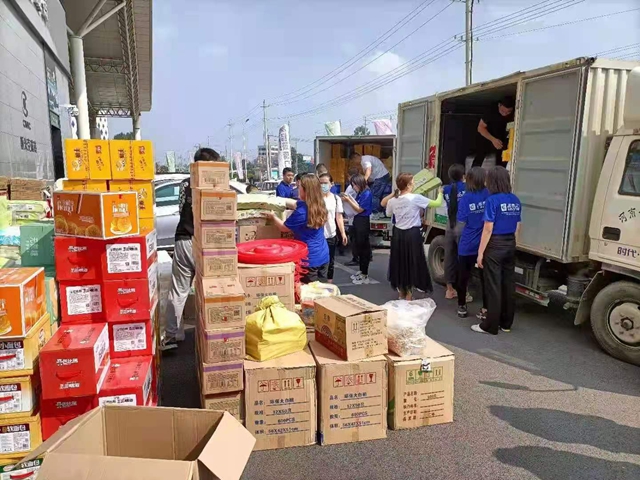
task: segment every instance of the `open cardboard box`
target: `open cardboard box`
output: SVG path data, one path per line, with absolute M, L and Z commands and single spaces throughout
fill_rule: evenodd
M 38 478 L 49 480 L 84 480 L 107 477 L 111 480 L 149 480 L 161 478 L 180 480 L 223 480 L 240 479 L 255 443 L 254 437 L 229 413 L 218 411 L 154 407 L 105 406 L 99 407 L 68 423 L 28 456 L 25 461 L 45 455 Z

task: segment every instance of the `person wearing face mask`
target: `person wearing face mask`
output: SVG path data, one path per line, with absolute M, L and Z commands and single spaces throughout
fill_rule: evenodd
M 368 272 L 372 253 L 369 236 L 370 234 L 370 218 L 372 211 L 373 196 L 363 175 L 357 174 L 351 178 L 350 183 L 356 193 L 355 199 L 345 193 L 340 195 L 344 203 L 351 206 L 356 213 L 353 220 L 354 238 L 354 256 L 358 255 L 360 271 L 352 276 L 352 283 L 358 285 L 370 283 Z
M 324 236 L 327 242 L 329 250 L 329 261 L 327 273 L 327 279 L 328 283 L 333 283 L 336 247 L 340 244 L 346 246 L 348 241 L 345 231 L 343 215 L 344 211 L 342 199 L 331 191 L 333 180 L 330 174 L 327 172 L 319 175 L 320 184 L 328 214 L 327 221 L 324 226 Z
M 386 215 L 395 219 L 391 241 L 388 275 L 388 279 L 391 285 L 398 293 L 401 300 L 412 300 L 413 288 L 429 293 L 433 290 L 432 283 L 425 254 L 421 228 L 423 215 L 426 208 L 437 208 L 443 204 L 443 194 L 441 188 L 436 199 L 432 200 L 422 195 L 412 193 L 413 187 L 413 175 L 409 173 L 400 173 L 396 179 L 396 188 L 395 192 L 384 198 L 380 204 L 386 208 Z

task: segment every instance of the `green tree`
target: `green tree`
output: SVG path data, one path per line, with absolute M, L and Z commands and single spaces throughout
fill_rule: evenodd
M 310 164 L 304 161 L 302 154 L 298 153 L 294 147 L 291 147 L 291 153 L 292 167 L 296 173 L 302 174 L 308 172 Z
M 127 133 L 122 132 L 115 135 L 114 136 L 114 140 L 134 140 L 134 136 L 133 132 L 125 132 Z
M 158 163 L 156 163 L 156 173 L 159 174 L 164 174 L 169 173 L 169 169 L 167 165 L 163 165 Z
M 356 127 L 353 134 L 355 136 L 366 136 L 370 135 L 370 131 L 366 126 L 362 125 L 357 127 Z

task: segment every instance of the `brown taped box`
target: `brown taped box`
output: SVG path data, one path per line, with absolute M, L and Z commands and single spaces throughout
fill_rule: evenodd
M 328 297 L 315 300 L 314 304 L 315 314 L 315 339 L 344 360 L 356 360 L 388 354 L 387 339 L 387 310 L 357 297 L 353 295 L 341 295 L 343 296 Z
M 237 193 L 230 191 L 218 191 L 200 188 L 192 188 L 192 192 L 193 196 L 192 205 L 194 217 L 194 223 L 201 221 L 235 221 L 237 213 Z
M 241 287 L 245 294 L 245 309 L 246 315 L 254 313 L 260 301 L 266 296 L 273 295 L 277 295 L 279 299 L 285 306 L 288 310 L 295 311 L 294 279 L 295 266 L 293 263 L 266 265 L 258 265 L 238 264 L 238 277 Z
M 263 225 L 265 226 L 256 225 L 254 226 L 238 226 L 236 237 L 238 243 L 241 243 L 255 240 L 274 239 L 288 238 L 293 239 L 293 235 L 290 233 L 281 232 L 275 225 Z
M 318 438 L 321 445 L 338 444 L 386 438 L 387 424 L 387 360 L 383 355 L 363 360 L 350 362 L 342 360 L 336 355 L 318 342 L 311 341 L 309 345 L 317 365 L 318 401 Z
M 244 396 L 243 392 L 237 392 L 237 393 L 213 395 L 207 396 L 201 396 L 201 404 L 203 409 L 223 411 L 229 412 L 235 418 L 242 423 L 244 423 Z
M 245 327 L 245 297 L 241 286 L 236 278 L 204 278 L 197 275 L 194 283 L 196 294 L 196 304 L 199 320 L 204 326 L 205 330 L 214 330 L 222 328 Z
M 201 353 L 200 336 L 196 334 L 196 362 L 200 384 L 200 391 L 202 395 L 211 395 L 225 393 L 243 391 L 243 362 L 242 360 L 209 364 L 202 361 Z
M 190 164 L 191 183 L 191 187 L 199 187 L 208 189 L 223 190 L 229 190 L 229 180 L 230 164 L 225 162 L 200 161 L 202 162 L 195 162 Z
M 244 327 L 240 327 L 216 330 L 212 331 L 205 331 L 201 323 L 198 328 L 198 334 L 200 337 L 200 355 L 203 362 L 209 364 L 213 364 L 223 362 L 242 361 L 245 357 L 245 332 Z
M 160 478 L 180 480 L 201 480 L 206 479 L 235 480 L 240 479 L 256 440 L 230 413 L 209 410 L 154 407 L 114 406 L 99 407 L 68 423 L 28 456 L 25 462 L 45 454 L 45 460 L 39 470 L 38 477 L 53 480 L 82 480 L 101 477 L 116 478 L 134 478 L 138 480 L 152 480 Z
M 230 249 L 202 249 L 200 245 L 196 242 L 194 237 L 193 246 L 193 256 L 197 271 L 200 276 L 207 278 L 235 278 L 237 275 L 237 259 L 238 255 L 235 246 Z
M 306 347 L 305 350 L 263 362 L 245 361 L 245 382 L 246 426 L 256 439 L 256 450 L 263 450 L 310 445 L 316 442 L 317 413 L 316 394 L 316 368 L 314 358 Z
M 389 428 L 396 430 L 453 422 L 454 374 L 454 354 L 450 351 L 430 338 L 427 338 L 427 343 L 423 355 L 403 357 L 392 354 L 387 355 L 389 378 L 389 391 L 388 420 Z
M 235 248 L 236 244 L 236 227 L 235 222 L 231 221 L 225 222 L 194 222 L 194 240 L 205 249 L 216 249 Z

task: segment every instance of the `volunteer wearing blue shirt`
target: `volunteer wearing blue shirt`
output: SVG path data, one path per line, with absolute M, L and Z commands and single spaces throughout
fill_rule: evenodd
M 285 167 L 282 173 L 283 179 L 277 187 L 276 190 L 276 195 L 277 197 L 297 199 L 298 198 L 297 191 L 295 188 L 294 179 L 294 173 L 291 168 Z
M 503 167 L 498 166 L 491 169 L 487 174 L 486 185 L 490 195 L 485 202 L 484 225 L 477 260 L 478 266 L 483 269 L 484 282 L 488 304 L 486 318 L 480 323 L 471 327 L 475 332 L 496 334 L 500 331 L 509 332 L 514 319 L 515 303 L 515 281 L 514 276 L 516 245 L 516 236 L 521 220 L 521 203 L 517 196 L 512 193 L 509 174 Z
M 304 266 L 307 272 L 301 279 L 301 283 L 310 283 L 317 280 L 326 281 L 329 261 L 329 251 L 327 242 L 324 235 L 324 225 L 327 220 L 327 211 L 323 197 L 319 180 L 317 176 L 312 174 L 305 174 L 300 178 L 299 199 L 296 204 L 296 208 L 286 221 L 282 221 L 272 213 L 268 215 L 282 232 L 292 232 L 295 239 L 305 243 L 308 248 L 308 256 Z
M 466 174 L 466 193 L 459 199 L 457 217 L 457 228 L 460 233 L 458 245 L 458 273 L 456 286 L 458 301 L 458 316 L 463 319 L 468 315 L 467 307 L 466 294 L 470 276 L 477 259 L 484 224 L 485 202 L 490 193 L 485 187 L 485 170 L 480 167 L 474 167 Z M 486 308 L 485 289 L 482 285 L 483 297 L 483 308 L 477 317 L 482 319 Z
M 457 283 L 458 259 L 458 253 L 457 249 L 458 237 L 455 227 L 458 208 L 458 203 L 465 193 L 464 172 L 464 166 L 460 164 L 454 164 L 449 168 L 448 173 L 450 184 L 443 187 L 443 196 L 447 206 L 448 219 L 447 226 L 445 230 L 445 243 L 444 247 L 445 261 L 444 265 L 446 286 L 445 299 L 451 299 L 456 298 L 457 294 L 455 287 Z
M 370 283 L 368 272 L 369 266 L 371 259 L 371 249 L 369 237 L 370 231 L 370 217 L 372 212 L 373 196 L 363 175 L 357 174 L 352 177 L 350 182 L 352 187 L 357 194 L 355 199 L 346 194 L 340 194 L 344 203 L 350 205 L 356 213 L 353 219 L 354 241 L 354 256 L 358 256 L 360 271 L 352 277 L 353 283 L 357 285 Z

